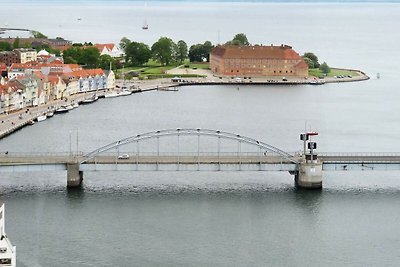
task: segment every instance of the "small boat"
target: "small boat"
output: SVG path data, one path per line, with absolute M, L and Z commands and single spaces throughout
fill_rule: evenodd
M 66 106 L 62 106 L 58 108 L 55 110 L 55 113 L 65 113 L 69 111 Z
M 121 96 L 125 96 L 133 94 L 132 93 L 132 91 L 128 89 L 123 89 L 120 93 Z
M 34 125 L 35 123 L 35 121 L 33 120 L 29 120 L 27 124 L 30 125 Z
M 79 106 L 79 104 L 75 102 L 72 104 L 73 109 L 74 108 L 80 107 Z
M 116 91 L 112 91 L 110 92 L 105 94 L 104 97 L 107 98 L 117 97 L 120 96 L 120 93 Z
M 82 100 L 81 104 L 89 104 L 94 102 L 98 100 L 98 96 L 94 95 L 92 97 Z
M 54 112 L 52 111 L 48 111 L 46 114 L 48 118 L 53 117 L 54 116 Z
M 143 25 L 142 28 L 144 30 L 148 30 L 149 27 L 147 21 L 145 20 Z
M 325 83 L 325 80 L 320 79 L 320 80 L 315 79 L 310 81 L 309 80 L 309 84 L 314 85 L 321 85 Z
M 47 115 L 45 114 L 43 114 L 37 117 L 37 121 L 39 122 L 43 121 L 47 119 Z
M 75 109 L 74 108 L 72 104 L 68 104 L 70 105 L 66 105 L 65 108 L 69 110 Z

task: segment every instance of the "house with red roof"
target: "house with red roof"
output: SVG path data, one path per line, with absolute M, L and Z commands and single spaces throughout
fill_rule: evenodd
M 210 68 L 213 73 L 217 75 L 221 75 L 243 77 L 249 76 L 254 77 L 279 76 L 284 77 L 289 76 L 304 77 L 308 77 L 308 66 L 300 55 L 293 50 L 291 46 L 285 45 L 276 46 L 272 45 L 268 46 L 257 45 L 253 46 L 245 46 L 225 45 L 213 48 L 210 54 Z
M 102 55 L 108 55 L 114 58 L 123 57 L 124 55 L 124 54 L 116 45 L 112 43 L 107 43 L 109 44 L 95 44 L 94 47 L 96 47 L 99 51 L 101 56 Z
M 58 99 L 62 99 L 66 97 L 68 97 L 66 93 L 66 88 L 67 88 L 66 84 L 61 77 L 62 76 L 56 75 L 48 75 L 47 78 L 50 84 L 51 89 L 51 93 L 50 94 L 52 99 L 56 100 Z

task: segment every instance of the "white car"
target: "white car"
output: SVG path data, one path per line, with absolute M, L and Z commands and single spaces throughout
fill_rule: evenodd
M 123 155 L 119 155 L 118 158 L 119 159 L 129 159 L 129 154 L 121 154 Z

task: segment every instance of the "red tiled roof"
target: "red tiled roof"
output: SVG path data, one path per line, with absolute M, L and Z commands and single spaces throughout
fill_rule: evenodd
M 99 76 L 104 75 L 104 71 L 101 69 L 88 69 L 86 70 L 89 75 L 92 76 L 101 75 Z
M 55 75 L 48 75 L 47 77 L 49 82 L 50 82 L 51 85 L 54 85 L 58 83 L 59 81 L 59 76 Z
M 111 43 L 107 43 L 109 44 L 95 44 L 94 47 L 95 47 L 101 52 L 104 48 L 105 46 L 108 50 L 112 50 L 114 48 L 115 44 Z
M 85 70 L 75 70 L 77 71 L 73 71 L 72 74 L 74 76 L 78 78 L 81 77 L 83 78 L 87 78 L 89 75 L 87 71 Z
M 297 60 L 301 59 L 300 55 L 295 52 L 291 47 L 286 45 L 276 46 L 240 46 L 229 45 L 225 46 L 218 46 L 213 49 L 211 53 L 213 55 L 225 58 L 240 59 L 293 59 Z

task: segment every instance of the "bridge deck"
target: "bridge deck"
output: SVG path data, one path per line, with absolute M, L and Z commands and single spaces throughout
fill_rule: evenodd
M 4 154 L 0 156 L 0 167 L 4 172 L 13 171 L 55 170 L 66 169 L 67 163 L 81 163 L 80 170 L 175 170 L 186 169 L 221 170 L 220 165 L 226 165 L 221 169 L 230 170 L 260 170 L 283 171 L 290 171 L 297 170 L 297 165 L 290 161 L 279 156 L 271 155 L 254 154 L 252 155 L 247 153 L 239 154 L 238 153 L 227 155 L 208 154 L 190 155 L 158 155 L 153 154 L 149 155 L 139 155 L 131 154 L 130 159 L 118 159 L 116 154 L 99 155 L 91 159 L 87 159 L 82 156 L 75 157 L 66 153 L 50 154 L 45 153 L 36 154 L 11 153 L 7 155 Z M 323 163 L 323 170 L 400 170 L 400 155 L 394 154 L 395 155 L 381 154 L 367 155 L 361 154 L 351 154 L 333 155 L 325 154 L 318 157 Z M 194 165 L 191 167 L 177 167 L 178 165 L 185 166 Z M 246 167 L 238 167 L 239 164 Z M 233 167 L 226 167 L 231 164 Z M 301 160 L 298 157 L 294 159 Z

